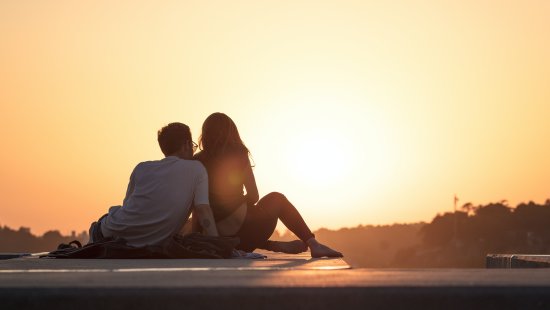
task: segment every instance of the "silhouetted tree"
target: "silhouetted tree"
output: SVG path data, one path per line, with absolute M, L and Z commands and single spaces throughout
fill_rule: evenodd
M 463 210 L 469 215 L 473 214 L 475 212 L 476 208 L 471 202 L 466 202 L 468 203 L 463 204 L 461 208 Z

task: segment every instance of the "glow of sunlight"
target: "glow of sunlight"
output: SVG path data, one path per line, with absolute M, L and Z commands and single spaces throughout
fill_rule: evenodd
M 348 158 L 345 160 L 337 160 L 334 155 L 338 148 L 339 144 L 350 144 L 341 140 L 342 135 L 332 131 L 315 129 L 314 133 L 313 129 L 309 131 L 302 131 L 300 134 L 293 136 L 291 141 L 289 141 L 289 147 L 287 155 L 287 167 L 294 172 L 292 176 L 300 183 L 307 186 L 318 187 L 323 187 L 332 186 L 344 180 L 349 180 L 350 172 L 354 162 Z

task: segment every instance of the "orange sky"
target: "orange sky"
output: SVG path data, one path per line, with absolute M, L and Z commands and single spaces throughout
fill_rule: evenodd
M 451 210 L 454 192 L 463 202 L 485 203 L 507 199 L 513 204 L 530 200 L 541 202 L 550 197 L 550 1 L 441 1 L 146 1 L 0 1 L 0 163 L 0 225 L 32 227 L 33 232 L 83 230 L 110 206 L 121 203 L 131 169 L 139 162 L 163 157 L 156 143 L 156 130 L 173 120 L 188 123 L 198 138 L 202 121 L 212 112 L 223 111 L 234 119 L 257 164 L 255 170 L 261 195 L 276 190 L 284 193 L 296 204 L 313 228 L 430 220 L 438 212 Z

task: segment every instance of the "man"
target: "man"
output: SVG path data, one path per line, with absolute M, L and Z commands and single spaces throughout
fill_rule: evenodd
M 138 247 L 149 245 L 159 245 L 174 235 L 178 233 L 193 211 L 206 234 L 210 236 L 218 236 L 217 230 L 209 204 L 208 195 L 208 179 L 206 171 L 200 162 L 191 160 L 197 145 L 192 141 L 189 127 L 181 123 L 171 123 L 158 131 L 158 141 L 161 149 L 166 157 L 162 160 L 142 162 L 135 167 L 131 175 L 126 195 L 122 206 L 115 206 L 110 208 L 108 213 L 90 227 L 90 243 L 100 241 L 106 237 L 120 237 L 126 239 L 128 245 Z

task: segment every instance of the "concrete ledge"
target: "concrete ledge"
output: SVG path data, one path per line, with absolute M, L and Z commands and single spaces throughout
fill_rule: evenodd
M 489 268 L 550 268 L 550 255 L 537 255 L 515 254 L 488 254 L 486 258 L 486 267 Z
M 0 302 L 3 309 L 53 309 L 60 310 L 77 308 L 81 310 L 92 309 L 112 310 L 129 309 L 239 309 L 248 310 L 271 309 L 275 310 L 288 309 L 314 309 L 318 310 L 329 309 L 420 309 L 424 310 L 437 309 L 453 310 L 458 309 L 548 309 L 550 305 L 550 296 L 546 287 L 525 287 L 521 288 L 505 287 L 382 287 L 294 287 L 278 288 L 270 287 L 248 288 L 227 288 L 188 288 L 184 289 L 166 288 L 129 289 L 119 288 L 63 289 L 43 288 L 39 289 L 27 288 L 0 290 Z
M 95 309 L 107 310 L 116 309 L 214 309 L 218 310 L 245 309 L 257 310 L 264 309 L 290 310 L 299 309 L 331 310 L 376 309 L 443 309 L 447 310 L 462 309 L 550 309 L 550 269 L 519 269 L 515 270 L 495 269 L 351 269 L 341 259 L 312 259 L 305 256 L 285 256 L 271 253 L 267 260 L 69 260 L 21 258 L 0 261 L 0 310 L 22 309 L 59 310 L 76 308 L 80 310 Z

